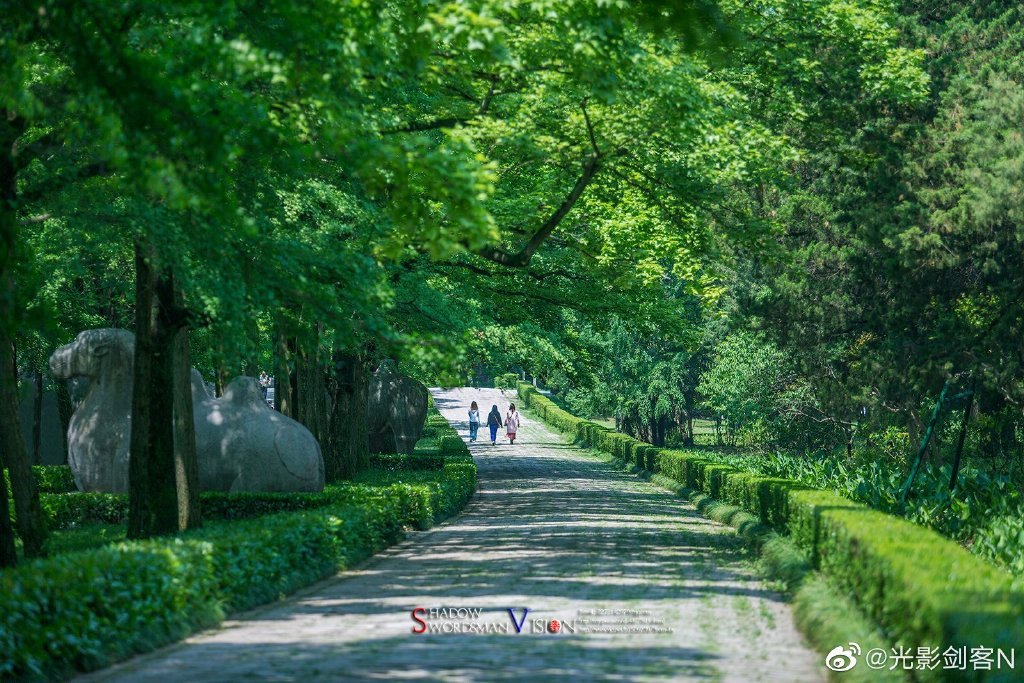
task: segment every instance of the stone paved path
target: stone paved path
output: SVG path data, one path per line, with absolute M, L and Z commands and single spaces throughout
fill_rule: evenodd
M 83 679 L 110 681 L 222 681 L 227 680 L 508 681 L 561 679 L 587 681 L 824 681 L 823 657 L 809 650 L 795 630 L 788 606 L 758 580 L 741 543 L 730 530 L 701 516 L 688 504 L 654 486 L 589 457 L 537 422 L 525 420 L 515 447 L 483 441 L 471 446 L 479 466 L 479 492 L 461 516 L 429 531 L 415 534 L 356 569 L 319 584 L 286 601 L 226 623 L 223 627 Z M 481 608 L 476 624 L 508 628 L 510 633 L 413 634 L 412 608 Z M 581 633 L 590 610 L 642 610 L 673 633 Z M 460 389 L 434 392 L 438 408 L 466 436 L 466 406 L 475 398 L 484 414 L 494 402 L 505 412 L 509 398 L 495 390 Z M 523 633 L 515 633 L 508 607 L 518 620 L 528 608 Z M 565 624 L 560 634 L 545 633 L 543 626 L 553 619 Z

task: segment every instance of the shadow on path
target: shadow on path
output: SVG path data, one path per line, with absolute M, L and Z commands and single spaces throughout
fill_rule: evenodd
M 470 445 L 479 468 L 479 491 L 461 516 L 428 532 L 418 533 L 367 562 L 288 601 L 248 615 L 222 629 L 89 678 L 96 680 L 300 680 L 315 677 L 331 680 L 502 681 L 540 676 L 599 681 L 754 680 L 823 681 L 818 656 L 807 649 L 794 629 L 787 604 L 759 581 L 750 566 L 747 547 L 728 529 L 701 516 L 694 508 L 652 485 L 587 456 L 538 423 L 526 419 L 515 445 L 480 442 Z M 479 607 L 481 615 L 474 623 L 509 629 L 509 633 L 413 634 L 412 608 Z M 569 625 L 590 618 L 591 610 L 632 610 L 625 618 L 654 619 L 672 633 L 545 633 L 544 625 L 554 618 Z M 435 392 L 435 405 L 465 437 L 468 433 L 465 410 L 474 398 L 485 415 L 492 402 L 508 408 L 494 389 Z M 523 634 L 512 629 L 508 608 L 529 610 Z M 619 625 L 635 629 L 645 624 L 637 622 Z

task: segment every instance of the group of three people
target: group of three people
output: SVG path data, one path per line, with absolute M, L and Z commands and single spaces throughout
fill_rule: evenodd
M 511 404 L 503 422 L 498 408 L 495 403 L 487 417 L 487 424 L 489 428 L 492 446 L 496 444 L 498 428 L 505 425 L 510 444 L 514 444 L 518 428 L 520 424 L 520 416 L 516 409 L 515 404 Z M 469 411 L 470 442 L 476 442 L 480 421 L 480 415 L 477 401 L 472 401 Z

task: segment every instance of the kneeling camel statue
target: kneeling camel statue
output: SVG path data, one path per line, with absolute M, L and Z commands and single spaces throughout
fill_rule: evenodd
M 254 377 L 237 377 L 228 385 L 222 398 L 211 397 L 198 371 L 192 369 L 192 399 L 200 486 L 203 490 L 263 492 L 322 491 L 324 484 L 324 465 L 319 444 L 305 426 L 267 407 Z M 83 377 L 89 381 L 88 391 L 72 416 L 68 431 L 68 461 L 80 491 L 127 493 L 133 375 L 134 334 L 124 329 L 104 328 L 82 331 L 71 344 L 58 348 L 50 358 L 51 373 L 58 378 Z

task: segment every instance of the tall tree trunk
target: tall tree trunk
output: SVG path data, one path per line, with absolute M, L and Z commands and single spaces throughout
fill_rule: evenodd
M 907 431 L 911 446 L 911 462 L 915 458 L 923 440 L 926 432 L 926 426 L 916 408 L 907 408 L 905 412 L 906 417 Z M 923 458 L 923 462 L 932 462 L 933 458 L 933 454 L 936 449 L 935 438 L 934 433 L 928 445 Z
M 292 391 L 292 373 L 291 366 L 293 345 L 290 344 L 282 323 L 279 323 L 275 340 L 275 351 L 274 358 L 275 408 L 282 413 L 290 417 L 294 416 L 294 405 Z
M 46 522 L 41 508 L 38 491 L 21 431 L 20 421 L 17 412 L 18 401 L 17 380 L 14 345 L 3 326 L 0 326 L 0 450 L 9 473 L 15 506 L 17 529 L 23 543 L 26 556 L 37 557 L 45 555 L 43 548 L 47 534 Z M 5 507 L 0 514 L 7 515 L 9 511 Z M 8 296 L 13 295 L 9 286 L 6 290 Z
M 217 367 L 215 385 L 219 397 L 223 396 L 227 386 L 231 380 L 231 373 L 228 367 L 222 364 Z
M 688 391 L 684 393 L 685 411 L 685 422 L 684 445 L 690 447 L 695 446 L 694 421 L 693 417 L 695 398 L 692 392 Z
M 183 326 L 174 336 L 174 419 L 175 475 L 178 511 L 178 527 L 182 530 L 201 527 L 201 522 L 199 492 L 200 492 L 191 385 L 191 369 L 188 328 Z
M 6 464 L 10 476 L 12 493 L 15 503 L 18 530 L 27 556 L 42 556 L 47 531 L 34 478 L 32 474 L 17 412 L 18 404 L 17 380 L 14 341 L 14 332 L 17 314 L 15 288 L 10 266 L 15 257 L 18 227 L 17 210 L 17 175 L 21 162 L 16 157 L 16 142 L 25 129 L 25 121 L 7 110 L 0 110 L 0 466 Z M 7 501 L 3 499 L 0 514 L 6 520 L 0 523 L 0 532 L 4 537 L 0 542 L 0 558 L 13 560 L 13 536 L 9 533 L 10 523 Z
M 41 464 L 41 431 L 43 400 L 43 376 L 41 371 L 36 370 L 34 374 L 33 397 L 32 447 L 32 452 L 31 463 L 37 465 Z
M 323 323 L 316 323 L 314 338 L 299 346 L 295 360 L 297 389 L 296 393 L 295 410 L 298 421 L 307 427 L 322 446 L 327 432 L 327 397 L 324 367 L 320 356 L 319 343 L 323 330 Z
M 6 481 L 0 475 L 0 568 L 17 566 L 17 558 L 13 529 L 9 514 L 9 501 Z M 5 469 L 5 463 L 0 452 L 0 473 Z
M 68 463 L 68 432 L 71 416 L 73 412 L 72 400 L 67 384 L 66 380 L 59 379 L 55 381 L 55 388 L 57 403 L 58 414 L 62 432 L 60 441 L 63 455 L 62 461 L 63 465 Z
M 328 441 L 329 445 L 325 459 L 325 472 L 327 481 L 331 482 L 350 478 L 358 471 L 367 467 L 369 463 L 368 404 L 369 372 L 365 362 L 355 355 L 339 351 L 334 353 L 335 393 L 329 428 L 330 434 Z
M 242 366 L 242 375 L 259 378 L 260 372 L 264 369 L 260 367 L 257 360 L 260 343 L 260 336 L 257 318 L 254 314 L 246 317 L 246 325 L 245 325 L 247 340 L 253 345 L 246 354 Z
M 129 467 L 129 503 L 128 538 L 141 538 L 175 532 L 178 528 L 178 515 L 174 436 L 174 333 L 170 332 L 166 317 L 173 309 L 173 284 L 160 276 L 153 247 L 139 243 L 136 247 L 136 320 L 134 366 L 134 379 Z

